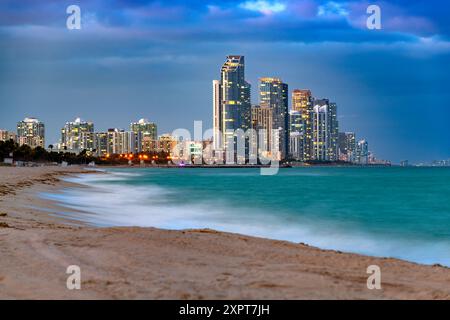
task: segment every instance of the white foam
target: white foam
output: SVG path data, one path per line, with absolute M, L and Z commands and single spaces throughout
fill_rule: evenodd
M 170 229 L 209 228 L 221 231 L 233 232 L 255 236 L 295 242 L 302 242 L 325 249 L 331 249 L 377 256 L 388 256 L 426 264 L 439 263 L 450 267 L 450 242 L 446 241 L 435 242 L 431 241 L 381 237 L 357 231 L 357 228 L 338 228 L 335 223 L 321 219 L 311 221 L 299 216 L 295 217 L 247 207 L 238 208 L 222 200 L 210 200 L 192 204 L 177 203 L 178 193 L 161 187 L 152 185 L 140 186 L 131 186 L 123 184 L 111 184 L 110 181 L 120 181 L 140 174 L 126 173 L 116 173 L 109 175 L 83 175 L 69 180 L 90 186 L 90 188 L 67 189 L 58 194 L 42 194 L 43 197 L 56 201 L 67 208 L 77 211 L 66 215 L 99 227 L 116 226 L 130 226 L 153 227 Z

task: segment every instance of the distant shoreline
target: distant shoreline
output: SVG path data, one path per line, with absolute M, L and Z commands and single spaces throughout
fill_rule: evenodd
M 118 168 L 141 169 L 192 169 L 253 169 L 270 168 L 270 165 L 190 165 L 146 164 L 145 165 L 135 164 L 130 165 L 126 164 L 100 164 L 93 166 L 85 166 L 76 164 L 65 166 L 61 166 L 60 164 L 42 163 L 31 163 L 18 166 L 0 163 L 0 167 L 42 167 L 63 168 L 85 167 L 92 170 L 99 169 Z M 277 167 L 280 169 L 299 168 L 450 168 L 450 167 L 446 166 L 421 165 L 419 166 L 414 165 L 404 166 L 393 164 L 371 164 L 367 165 L 349 164 L 337 164 L 281 164 Z
M 182 165 L 184 166 L 176 165 L 138 165 L 140 164 L 132 165 L 97 165 L 91 168 L 173 168 L 186 169 L 190 168 L 221 169 L 228 169 L 226 168 L 235 169 L 251 169 L 270 168 L 270 165 Z M 388 165 L 381 164 L 363 165 L 358 165 L 326 164 L 301 165 L 286 164 L 288 165 L 279 165 L 279 169 L 294 168 L 361 168 L 450 168 L 450 166 L 416 165 L 403 166 L 394 164 Z
M 247 164 L 243 165 L 232 164 L 228 165 L 225 164 L 221 165 L 195 164 L 181 164 L 177 165 L 173 164 L 131 164 L 133 165 L 125 164 L 97 164 L 94 166 L 90 166 L 86 165 L 87 168 L 182 168 L 201 168 L 224 169 L 228 168 L 235 169 L 256 168 L 254 169 L 267 168 L 271 168 L 271 165 L 251 165 Z M 400 165 L 374 164 L 363 165 L 353 164 L 325 163 L 318 163 L 312 164 L 298 163 L 294 164 L 290 163 L 291 164 L 281 164 L 273 167 L 284 168 L 303 168 L 326 167 L 347 167 L 351 168 L 394 167 L 401 167 Z M 0 167 L 58 167 L 67 168 L 84 166 L 77 164 L 62 166 L 59 164 L 49 163 L 29 162 L 22 165 L 6 165 L 0 163 Z M 435 167 L 433 166 L 420 166 L 423 167 Z M 416 166 L 408 166 L 412 168 Z

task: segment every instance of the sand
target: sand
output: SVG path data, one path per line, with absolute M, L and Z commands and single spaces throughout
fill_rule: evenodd
M 0 299 L 450 299 L 450 269 L 439 266 L 425 266 L 389 258 L 378 258 L 319 249 L 305 245 L 206 230 L 169 231 L 152 228 L 94 228 L 50 214 L 41 208 L 59 209 L 55 204 L 38 198 L 37 192 L 55 191 L 69 185 L 59 177 L 87 171 L 80 167 L 60 168 L 56 167 L 20 168 L 0 167 Z M 69 265 L 78 265 L 81 269 L 81 290 L 68 290 L 66 286 L 67 275 L 66 270 Z M 381 269 L 381 290 L 369 290 L 366 284 L 368 275 L 365 271 L 369 265 L 378 265 Z

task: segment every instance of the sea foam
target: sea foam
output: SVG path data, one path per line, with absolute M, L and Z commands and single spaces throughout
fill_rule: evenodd
M 242 206 L 238 208 L 228 201 L 218 198 L 188 203 L 175 201 L 182 190 L 173 190 L 155 185 L 136 185 L 123 183 L 140 176 L 140 172 L 114 172 L 110 174 L 99 174 L 81 175 L 67 180 L 89 187 L 87 188 L 67 188 L 57 193 L 45 193 L 40 196 L 53 200 L 69 210 L 63 214 L 71 219 L 78 220 L 97 227 L 129 226 L 152 227 L 177 230 L 182 229 L 205 228 L 279 240 L 305 243 L 325 249 L 331 249 L 383 257 L 394 257 L 419 263 L 430 264 L 439 263 L 450 267 L 450 242 L 403 239 L 395 236 L 381 238 L 358 230 L 340 227 L 330 220 L 319 218 L 314 220 L 275 213 L 267 209 Z

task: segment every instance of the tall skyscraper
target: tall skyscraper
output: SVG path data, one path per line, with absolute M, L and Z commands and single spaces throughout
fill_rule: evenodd
M 141 134 L 132 131 L 116 130 L 113 135 L 115 139 L 113 147 L 113 153 L 120 154 L 132 153 L 133 154 L 141 152 L 142 145 Z
M 297 132 L 291 132 L 290 134 L 289 155 L 290 159 L 292 159 L 298 161 L 304 161 L 304 142 L 303 133 Z
M 289 151 L 289 141 L 290 143 L 289 137 L 290 133 L 289 120 L 289 89 L 288 84 L 284 83 L 281 84 L 282 88 L 282 102 L 283 124 L 285 129 L 284 131 L 284 135 L 286 139 L 284 147 L 286 151 L 286 155 Z
M 369 158 L 369 151 L 368 144 L 367 140 L 363 140 L 365 139 L 358 141 L 356 148 L 356 163 L 363 165 L 364 165 L 368 164 Z
M 289 113 L 289 134 L 290 138 L 289 149 L 289 158 L 299 161 L 305 161 L 305 149 L 304 151 L 305 139 L 304 137 L 305 133 L 305 125 L 300 111 L 291 110 Z
M 135 140 L 140 142 L 139 148 L 135 151 L 138 152 L 143 151 L 147 152 L 151 152 L 156 151 L 158 143 L 157 134 L 157 126 L 155 123 L 151 122 L 147 119 L 141 119 L 137 122 L 131 123 L 130 126 L 131 132 L 135 133 Z
M 71 122 L 67 122 L 61 130 L 61 146 L 66 147 L 68 151 L 79 152 L 85 150 L 92 151 L 94 148 L 94 139 L 93 135 L 94 131 L 94 124 L 91 122 L 87 122 L 78 118 Z
M 328 151 L 330 161 L 335 161 L 339 160 L 338 153 L 338 144 L 339 128 L 339 124 L 337 116 L 337 104 L 333 102 L 332 102 L 328 105 L 330 105 L 331 121 L 331 129 L 330 127 L 331 135 L 331 145 Z
M 136 133 L 132 131 L 127 131 L 114 128 L 115 129 L 110 129 L 106 132 L 96 132 L 94 135 L 94 146 L 97 155 L 102 156 L 109 154 L 127 154 L 131 153 L 133 154 L 141 152 L 142 141 L 140 133 Z
M 288 152 L 289 136 L 288 138 L 289 132 L 288 99 L 288 85 L 282 82 L 282 80 L 278 78 L 273 78 L 265 77 L 260 79 L 260 105 L 263 107 L 271 107 L 273 114 L 273 130 L 279 130 L 279 141 L 276 143 L 279 145 L 280 159 L 286 158 Z
M 111 152 L 109 141 L 108 136 L 109 138 L 108 132 L 98 132 L 94 133 L 94 146 L 95 154 L 98 156 L 102 156 L 107 154 Z
M 86 150 L 87 151 L 93 151 L 95 148 L 94 136 L 94 132 L 93 131 L 89 131 L 87 132 L 81 132 L 79 141 L 80 151 Z
M 330 120 L 329 116 L 329 112 L 328 105 L 322 106 L 318 104 L 313 107 L 313 154 L 312 159 L 320 161 L 328 161 L 328 152 L 327 152 L 330 140 L 330 133 L 328 129 Z
M 303 121 L 304 129 L 304 135 L 303 133 L 304 141 L 304 157 L 305 161 L 310 160 L 314 158 L 313 153 L 313 125 L 312 121 L 313 113 L 313 98 L 310 90 L 306 89 L 302 90 L 297 89 L 292 91 L 292 110 L 300 113 Z
M 250 84 L 245 81 L 245 65 L 244 56 L 234 55 L 229 55 L 226 60 L 221 69 L 221 81 L 217 80 L 213 81 L 213 89 L 214 95 L 213 110 L 214 120 L 213 118 L 214 129 L 217 134 L 220 130 L 222 141 L 214 141 L 214 145 L 216 149 L 224 150 L 226 145 L 228 136 L 234 140 L 234 134 L 235 130 L 240 129 L 246 131 L 251 128 L 251 113 L 250 90 Z
M 45 148 L 45 127 L 44 123 L 35 118 L 25 118 L 24 120 L 17 123 L 17 138 L 20 145 L 26 144 L 32 148 L 39 147 Z
M 272 158 L 272 149 L 273 145 L 272 136 L 272 129 L 274 126 L 273 121 L 274 123 L 273 117 L 274 113 L 272 108 L 267 105 L 263 105 L 259 106 L 252 106 L 252 127 L 257 133 L 257 140 L 253 143 L 257 143 L 258 149 L 258 154 L 268 158 Z
M 289 129 L 290 133 L 298 132 L 303 134 L 305 131 L 305 127 L 304 122 L 302 116 L 302 114 L 298 111 L 291 110 L 289 113 Z
M 147 119 L 141 119 L 137 122 L 131 123 L 130 126 L 130 131 L 134 132 L 135 133 L 142 133 L 142 138 L 148 137 L 152 140 L 156 141 L 157 139 L 157 125 L 153 122 L 151 122 Z
M 222 102 L 221 82 L 218 80 L 213 80 L 213 144 L 214 150 L 218 150 L 222 149 L 222 143 L 221 139 L 223 138 L 222 133 L 223 135 L 223 121 Z
M 350 162 L 354 162 L 355 160 L 356 144 L 356 140 L 355 133 L 351 132 L 340 132 L 339 135 L 338 142 L 339 156 L 339 160 Z
M 335 103 L 330 103 L 328 99 L 314 100 L 313 115 L 313 159 L 320 161 L 336 161 L 337 159 L 338 123 L 337 118 L 337 107 Z

